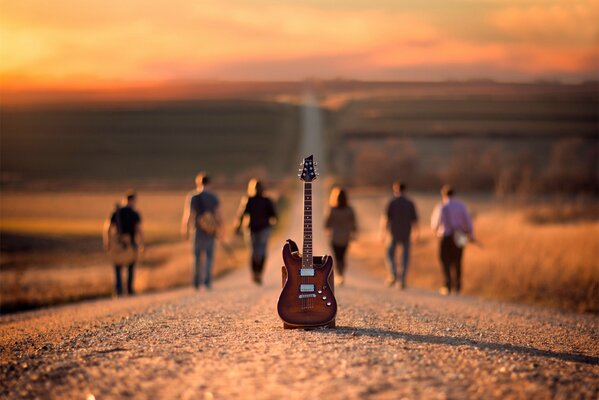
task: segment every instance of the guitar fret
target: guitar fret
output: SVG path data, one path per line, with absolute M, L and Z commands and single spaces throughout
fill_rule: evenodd
M 312 253 L 312 184 L 308 182 L 304 182 L 304 227 L 302 261 L 302 266 L 310 268 L 313 266 Z

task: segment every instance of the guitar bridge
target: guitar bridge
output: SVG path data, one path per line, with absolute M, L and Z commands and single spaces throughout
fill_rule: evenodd
M 300 294 L 299 297 L 300 299 L 309 298 L 315 298 L 316 296 L 316 294 Z

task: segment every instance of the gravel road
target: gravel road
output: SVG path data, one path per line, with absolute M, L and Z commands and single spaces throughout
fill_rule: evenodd
M 248 271 L 238 271 L 220 280 L 210 292 L 183 289 L 122 299 L 107 299 L 1 317 L 0 398 L 21 398 L 176 398 L 303 398 L 318 396 L 337 398 L 596 398 L 599 394 L 599 364 L 598 317 L 464 297 L 443 297 L 432 292 L 415 289 L 404 291 L 384 287 L 382 283 L 355 267 L 346 286 L 337 289 L 339 309 L 337 330 L 283 330 L 275 309 L 279 288 L 276 260 L 271 260 L 265 287 L 251 286 Z

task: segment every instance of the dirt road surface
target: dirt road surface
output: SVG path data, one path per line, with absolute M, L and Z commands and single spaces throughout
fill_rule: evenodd
M 425 398 L 596 398 L 599 394 L 599 345 L 597 317 L 481 300 L 469 297 L 444 297 L 428 291 L 388 289 L 354 265 L 346 286 L 337 289 L 339 308 L 337 330 L 283 330 L 275 309 L 279 288 L 277 271 L 271 261 L 265 287 L 251 286 L 248 271 L 239 271 L 222 279 L 211 292 L 184 289 L 123 299 L 101 300 L 2 317 L 0 321 L 0 398 L 25 398 L 138 398 L 143 399 L 166 398 L 198 399 L 225 398 Z

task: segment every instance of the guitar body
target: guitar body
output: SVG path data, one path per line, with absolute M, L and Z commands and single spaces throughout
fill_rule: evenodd
M 334 286 L 333 263 L 332 257 L 327 256 L 321 257 L 313 257 L 313 267 L 310 271 L 310 276 L 302 276 L 302 258 L 299 254 L 297 246 L 292 240 L 288 240 L 283 248 L 283 288 L 278 301 L 277 308 L 280 318 L 284 321 L 284 328 L 305 328 L 326 326 L 334 328 L 337 309 L 337 304 L 334 294 Z

